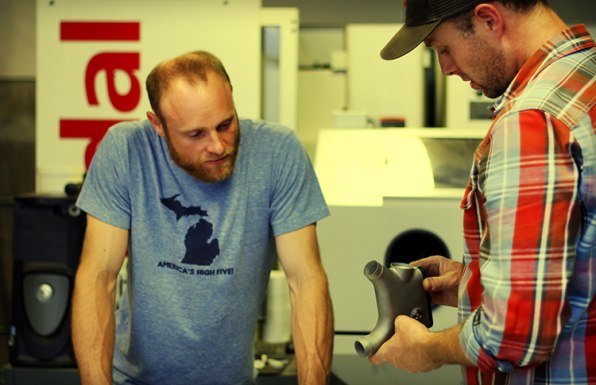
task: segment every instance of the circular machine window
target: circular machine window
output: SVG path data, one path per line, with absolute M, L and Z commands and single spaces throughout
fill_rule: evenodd
M 385 257 L 385 264 L 388 268 L 392 262 L 408 263 L 423 258 L 434 255 L 441 255 L 450 258 L 449 250 L 441 238 L 437 235 L 429 231 L 420 229 L 413 229 L 402 233 L 395 237 L 388 246 Z

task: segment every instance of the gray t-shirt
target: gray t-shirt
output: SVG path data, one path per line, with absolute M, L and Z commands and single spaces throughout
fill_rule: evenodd
M 253 382 L 253 340 L 257 317 L 262 304 L 275 252 L 274 236 L 293 231 L 322 219 L 329 214 L 311 163 L 295 133 L 287 128 L 258 121 L 240 120 L 240 149 L 234 172 L 230 178 L 220 183 L 208 184 L 191 177 L 171 160 L 165 140 L 157 135 L 148 121 L 120 123 L 109 130 L 94 156 L 77 203 L 82 210 L 107 223 L 130 230 L 128 273 L 128 284 L 116 316 L 116 342 L 114 354 L 114 378 L 116 384 L 248 384 Z

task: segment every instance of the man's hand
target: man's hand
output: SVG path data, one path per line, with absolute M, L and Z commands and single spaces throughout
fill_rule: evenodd
M 423 281 L 423 288 L 431 295 L 432 301 L 435 304 L 457 307 L 458 301 L 458 291 L 459 285 L 464 269 L 463 264 L 441 256 L 433 256 L 422 259 L 412 262 L 411 265 L 424 268 L 426 277 Z
M 447 364 L 454 364 L 466 366 L 473 366 L 464 353 L 459 340 L 461 325 L 457 325 L 451 328 L 437 332 L 432 332 L 421 323 L 416 320 L 406 316 L 400 315 L 395 320 L 395 334 L 381 346 L 377 352 L 369 357 L 369 361 L 375 365 L 386 362 L 393 366 L 407 371 L 411 373 L 426 372 L 440 367 Z
M 424 325 L 416 320 L 406 316 L 400 315 L 395 320 L 395 334 L 379 348 L 377 352 L 369 357 L 369 361 L 373 364 L 377 365 L 386 362 L 397 368 L 403 369 L 411 373 L 424 372 L 440 367 L 442 363 L 434 362 L 429 352 L 432 350 L 427 347 L 429 347 L 432 334 Z

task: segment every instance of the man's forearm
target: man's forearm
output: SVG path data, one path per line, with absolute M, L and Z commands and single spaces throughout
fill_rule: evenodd
M 426 346 L 428 354 L 438 364 L 437 367 L 449 364 L 456 364 L 466 366 L 475 366 L 467 357 L 464 352 L 460 342 L 459 335 L 461 331 L 461 325 L 457 325 L 453 327 L 439 332 L 430 333 L 430 342 Z
M 73 342 L 82 384 L 87 385 L 112 384 L 112 362 L 114 343 L 114 285 L 102 278 L 86 275 L 84 271 L 78 271 L 77 280 L 73 297 L 72 322 L 72 332 Z
M 299 384 L 303 385 L 310 384 L 325 384 L 330 372 L 333 344 L 333 313 L 326 280 L 317 284 L 312 284 L 293 295 L 292 318 L 293 341 L 295 345 Z

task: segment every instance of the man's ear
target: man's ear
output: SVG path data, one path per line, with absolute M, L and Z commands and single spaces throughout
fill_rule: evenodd
M 489 31 L 497 34 L 497 37 L 500 37 L 504 32 L 504 21 L 503 16 L 499 8 L 494 5 L 490 3 L 484 3 L 479 5 L 474 9 L 474 14 L 480 25 L 485 27 Z
M 156 132 L 159 136 L 165 136 L 165 131 L 161 121 L 157 116 L 156 114 L 151 111 L 147 111 L 146 115 L 149 121 Z

